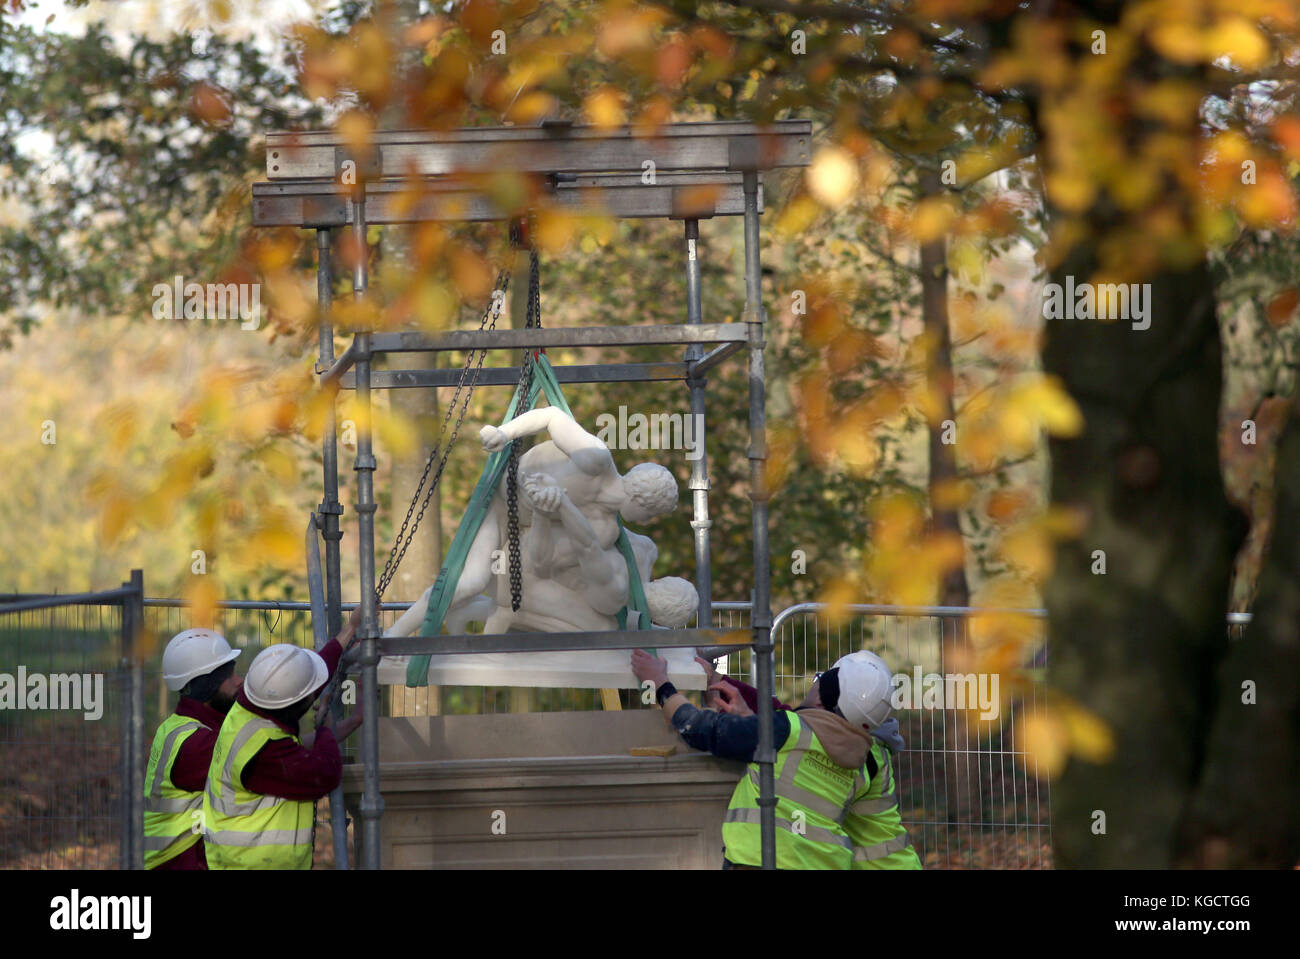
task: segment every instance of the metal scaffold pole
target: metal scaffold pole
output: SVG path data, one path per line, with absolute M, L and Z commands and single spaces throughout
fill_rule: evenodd
M 379 786 L 378 732 L 379 704 L 377 667 L 379 662 L 375 572 L 374 534 L 375 503 L 373 481 L 376 463 L 373 453 L 373 434 L 371 418 L 371 353 L 369 332 L 359 332 L 355 338 L 357 390 L 357 502 L 361 624 L 358 632 L 361 650 L 361 698 L 366 721 L 362 726 L 363 792 L 360 806 L 362 825 L 362 868 L 376 870 L 380 868 L 380 823 L 383 807 Z M 356 263 L 354 267 L 354 296 L 364 297 L 367 285 L 365 200 L 363 192 L 353 202 L 353 227 Z
M 326 559 L 325 582 L 327 636 L 337 636 L 341 630 L 340 519 L 343 509 L 338 497 L 338 482 L 336 384 L 329 384 L 324 387 L 330 392 L 322 443 L 323 499 L 318 509 L 321 520 L 321 534 L 325 541 Z M 333 290 L 333 267 L 331 255 L 331 232 L 327 229 L 318 229 L 316 238 L 318 254 L 317 275 L 319 322 L 319 354 L 318 373 L 328 370 L 334 361 L 333 330 L 329 321 Z M 346 815 L 341 782 L 330 795 L 331 834 L 335 869 L 349 869 Z M 336 722 L 343 717 L 342 697 L 334 696 L 330 711 Z
M 696 622 L 702 629 L 712 625 L 710 534 L 711 524 L 708 499 L 709 484 L 705 440 L 705 407 L 707 378 L 692 372 L 688 377 L 690 404 L 690 437 L 695 446 L 690 479 L 693 501 L 693 517 L 691 523 L 694 534 L 696 581 L 699 602 Z M 701 270 L 698 257 L 699 220 L 685 219 L 687 274 L 687 324 L 698 326 L 702 324 Z M 688 370 L 704 356 L 702 344 L 690 344 L 684 353 Z
M 744 317 L 748 333 L 749 355 L 749 410 L 750 438 L 748 456 L 750 461 L 753 532 L 754 587 L 751 620 L 756 668 L 759 727 L 759 744 L 756 756 L 760 774 L 759 792 L 762 867 L 766 869 L 775 869 L 775 832 L 774 743 L 772 699 L 774 692 L 770 606 L 770 582 L 768 536 L 768 495 L 765 472 L 766 458 L 764 341 L 765 314 L 762 306 L 757 171 L 748 170 L 743 173 L 746 294 Z
M 338 463 L 336 386 L 327 407 L 322 449 L 324 497 L 318 511 L 323 519 L 322 536 L 325 541 L 326 565 L 326 595 L 327 623 L 330 636 L 337 636 L 342 627 L 341 610 L 340 543 L 342 536 L 339 522 L 344 509 L 338 497 Z M 318 291 L 320 360 L 317 373 L 326 372 L 334 362 L 333 328 L 329 320 L 333 294 L 333 267 L 331 251 L 331 230 L 320 228 L 317 232 L 318 263 L 317 280 Z

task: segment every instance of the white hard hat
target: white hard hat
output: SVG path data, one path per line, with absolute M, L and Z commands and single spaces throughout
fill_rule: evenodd
M 321 656 L 313 651 L 290 644 L 277 644 L 264 649 L 252 662 L 245 677 L 244 690 L 249 700 L 257 706 L 268 709 L 275 709 L 293 704 L 319 689 L 329 678 L 328 668 Z
M 840 658 L 832 668 L 838 668 L 839 694 L 837 709 L 851 723 L 868 729 L 877 727 L 887 719 L 892 708 L 892 674 L 883 659 L 868 651 L 859 651 Z
M 162 659 L 163 678 L 168 689 L 172 691 L 180 691 L 191 679 L 208 674 L 221 666 L 238 658 L 243 650 L 233 650 L 223 636 L 210 629 L 197 628 L 183 631 L 174 636 L 165 648 Z

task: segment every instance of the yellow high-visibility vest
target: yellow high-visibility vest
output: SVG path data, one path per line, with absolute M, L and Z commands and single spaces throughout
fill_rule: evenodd
M 776 867 L 782 869 L 849 869 L 852 858 L 852 843 L 842 824 L 846 808 L 854 796 L 855 770 L 839 766 L 830 759 L 812 729 L 793 712 L 788 712 L 790 731 L 777 754 L 774 766 L 776 804 Z M 726 859 L 738 865 L 761 866 L 759 771 L 757 763 L 752 763 L 736 787 L 722 828 Z
M 207 728 L 199 720 L 173 713 L 159 726 L 152 743 L 145 780 L 144 805 L 144 863 L 146 869 L 153 869 L 175 858 L 200 841 L 199 817 L 194 814 L 203 808 L 202 792 L 189 792 L 176 788 L 171 781 L 172 768 L 183 743 L 200 728 Z
M 893 754 L 887 747 L 875 741 L 870 754 L 876 768 L 876 776 L 870 776 L 870 767 L 866 764 L 859 770 L 855 782 L 854 798 L 847 809 L 844 826 L 853 844 L 852 869 L 922 869 L 921 863 L 901 822 L 896 780 L 892 766 Z
M 253 714 L 237 702 L 231 709 L 219 731 L 203 799 L 203 833 L 208 864 L 211 869 L 310 869 L 312 864 L 314 803 L 249 792 L 242 784 L 242 773 L 247 763 L 269 741 L 288 738 L 298 743 L 298 737 L 281 729 L 275 722 Z

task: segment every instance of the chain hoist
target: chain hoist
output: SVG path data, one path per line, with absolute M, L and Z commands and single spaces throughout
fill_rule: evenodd
M 518 474 L 521 440 L 516 438 L 511 444 L 506 476 L 508 557 L 512 612 L 518 612 L 522 601 L 522 569 L 518 507 Z M 526 310 L 525 329 L 541 329 L 539 255 L 533 247 L 530 251 L 529 296 Z M 527 402 L 533 379 L 534 351 L 530 348 L 523 351 L 516 415 Z

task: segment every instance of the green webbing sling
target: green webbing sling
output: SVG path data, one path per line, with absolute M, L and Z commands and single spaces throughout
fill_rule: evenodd
M 490 455 L 455 534 L 446 560 L 431 591 L 426 615 L 418 635 L 425 636 L 441 635 L 443 623 L 472 545 L 490 508 L 491 501 L 508 465 L 512 440 L 503 449 Z M 527 408 L 532 409 L 536 404 L 539 392 L 544 388 L 550 403 L 572 418 L 572 413 L 561 391 L 553 369 L 545 354 L 538 354 L 534 362 L 534 373 L 527 396 Z M 637 629 L 650 629 L 649 614 L 643 587 L 629 540 L 620 518 L 617 545 L 628 566 L 630 608 L 640 612 Z M 430 654 L 412 656 L 408 666 L 406 682 L 407 687 L 427 686 Z M 516 417 L 521 397 L 517 386 L 502 424 Z M 620 629 L 626 629 L 627 606 L 617 616 Z

